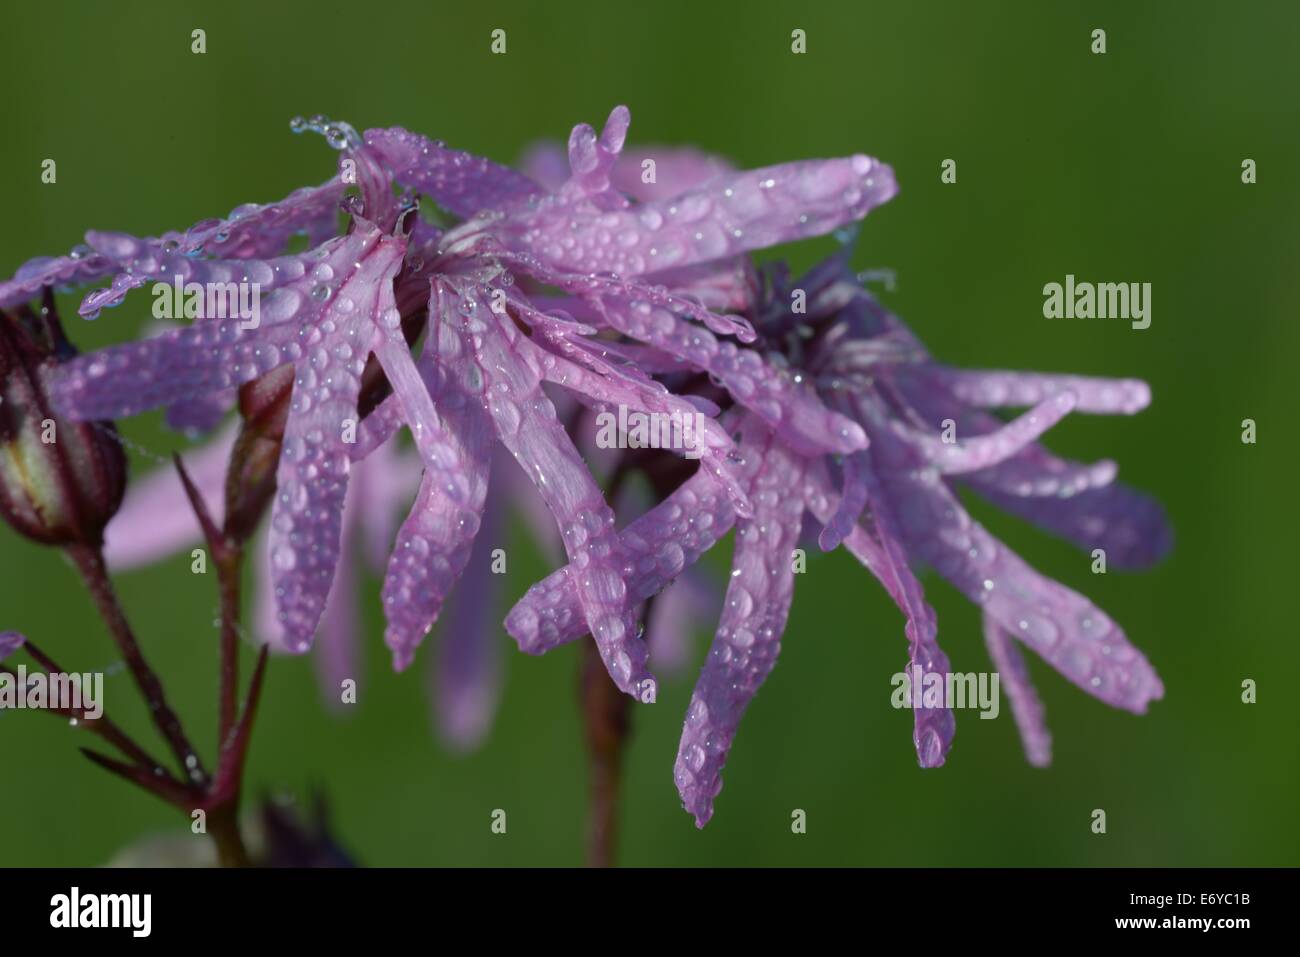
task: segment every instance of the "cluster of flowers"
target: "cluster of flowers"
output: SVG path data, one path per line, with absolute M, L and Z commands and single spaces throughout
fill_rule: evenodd
M 508 451 L 553 517 L 568 563 L 528 590 L 504 621 L 521 650 L 535 655 L 590 635 L 616 687 L 644 702 L 653 686 L 640 610 L 735 528 L 734 554 L 720 621 L 686 716 L 673 775 L 685 806 L 701 826 L 711 817 L 724 763 L 743 712 L 775 662 L 794 591 L 794 552 L 810 519 L 824 551 L 843 545 L 880 581 L 905 615 L 910 666 L 950 670 L 913 565 L 924 561 L 983 609 L 986 639 L 1032 762 L 1049 760 L 1049 737 L 1015 642 L 1025 644 L 1083 690 L 1110 705 L 1141 713 L 1163 690 L 1155 671 L 1109 618 L 1080 595 L 1036 573 L 967 515 L 955 492 L 957 483 L 1123 567 L 1153 562 L 1169 545 L 1162 512 L 1152 500 L 1115 482 L 1114 463 L 1080 464 L 1053 457 L 1037 439 L 1068 412 L 1135 413 L 1150 401 L 1143 382 L 1047 374 L 959 370 L 936 363 L 909 330 L 861 285 L 845 248 L 797 280 L 779 265 L 755 266 L 749 252 L 850 227 L 897 193 L 893 170 L 865 154 L 741 171 L 691 150 L 623 151 L 630 113 L 617 107 L 599 133 L 585 123 L 573 129 L 566 151 L 537 149 L 518 172 L 399 128 L 356 131 L 321 117 L 295 125 L 320 131 L 339 152 L 339 172 L 324 184 L 151 239 L 93 230 L 70 255 L 32 260 L 0 287 L 0 309 L 20 311 L 49 288 L 99 283 L 79 309 L 89 319 L 151 282 L 256 282 L 262 294 L 260 327 L 216 318 L 41 367 L 41 387 L 59 414 L 75 422 L 107 421 L 163 406 L 177 427 L 210 430 L 234 403 L 279 449 L 265 554 L 263 632 L 288 651 L 305 652 L 321 631 L 336 675 L 349 670 L 352 541 L 359 534 L 384 570 L 385 639 L 397 668 L 407 667 L 459 578 L 475 597 L 460 603 L 441 685 L 470 737 L 492 698 L 480 687 L 497 629 L 485 620 L 488 560 L 470 559 L 477 538 L 523 490 L 500 459 Z M 659 497 L 641 515 L 620 524 L 580 445 L 579 416 L 622 407 L 646 413 L 707 415 L 698 462 L 647 449 L 625 453 Z M 172 476 L 138 482 L 108 533 L 108 556 L 122 565 L 151 558 L 194 532 L 193 519 L 166 520 L 184 501 Z M 951 710 L 917 710 L 913 743 L 922 766 L 942 765 L 955 733 Z M 197 485 L 215 498 L 233 439 L 224 436 L 194 462 Z M 396 529 L 389 503 L 414 496 L 408 517 Z M 1029 410 L 1008 423 L 985 410 L 1018 405 Z M 957 442 L 940 437 L 944 420 L 956 422 Z M 287 253 L 291 239 L 306 234 L 307 251 Z M 403 426 L 413 439 L 413 453 L 394 440 Z M 424 199 L 444 213 L 439 222 L 421 212 Z M 681 612 L 655 618 L 680 627 Z

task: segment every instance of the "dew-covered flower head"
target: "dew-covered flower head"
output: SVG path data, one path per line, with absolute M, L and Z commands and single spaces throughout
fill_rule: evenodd
M 109 282 L 85 296 L 80 313 L 90 319 L 144 287 L 257 290 L 256 315 L 185 311 L 191 324 L 75 359 L 48 372 L 48 390 L 61 413 L 77 421 L 117 418 L 162 406 L 178 427 L 208 429 L 238 400 L 244 425 L 279 449 L 266 552 L 276 620 L 288 649 L 306 650 L 320 626 L 345 550 L 348 493 L 356 466 L 408 430 L 420 463 L 419 489 L 386 559 L 382 597 L 394 665 L 405 668 L 475 554 L 503 451 L 513 458 L 551 515 L 569 563 L 530 589 L 505 619 L 508 632 L 530 654 L 590 635 L 614 684 L 643 702 L 656 700 L 639 611 L 734 528 L 736 541 L 721 619 L 687 713 L 673 774 L 685 805 L 701 825 L 711 817 L 724 763 L 744 711 L 776 660 L 795 588 L 794 552 L 810 520 L 824 549 L 846 546 L 877 578 L 904 613 L 910 663 L 932 673 L 950 671 L 914 565 L 929 565 L 982 608 L 988 650 L 1003 678 L 1031 762 L 1046 763 L 1050 742 L 1016 645 L 1028 647 L 1092 696 L 1137 713 L 1163 692 L 1154 671 L 1111 619 L 1080 595 L 1041 576 L 970 518 L 954 491 L 961 485 L 1086 548 L 1105 547 L 1113 565 L 1146 565 L 1168 547 L 1162 512 L 1147 498 L 1116 483 L 1114 463 L 1077 464 L 1054 457 L 1037 440 L 1067 413 L 1135 413 L 1150 400 L 1144 383 L 1047 374 L 969 371 L 944 366 L 858 281 L 845 248 L 796 281 L 779 264 L 756 269 L 751 252 L 851 228 L 898 191 L 892 169 L 867 155 L 791 162 L 745 171 L 690 150 L 624 150 L 631 116 L 618 106 L 600 129 L 576 125 L 564 150 L 534 150 L 522 173 L 401 128 L 356 130 L 320 117 L 293 126 L 322 133 L 339 157 L 334 176 L 272 204 L 239 206 L 227 217 L 151 238 L 93 231 L 67 256 L 32 260 L 0 287 L 0 309 L 23 304 L 49 287 Z M 665 460 L 629 453 L 624 464 L 642 468 L 659 500 L 622 528 L 574 435 L 582 416 L 557 412 L 556 400 L 579 409 L 702 418 L 697 448 Z M 948 708 L 917 709 L 913 745 L 923 767 L 942 765 L 956 728 Z M 1018 405 L 1029 411 L 1007 423 L 987 410 Z M 287 251 L 296 236 L 306 236 L 306 251 Z

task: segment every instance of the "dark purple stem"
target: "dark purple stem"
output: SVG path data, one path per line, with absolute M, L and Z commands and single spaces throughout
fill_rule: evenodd
M 87 587 L 95 605 L 119 649 L 148 707 L 151 718 L 180 763 L 185 778 L 201 786 L 207 779 L 207 773 L 184 731 L 178 717 L 168 704 L 160 681 L 148 664 L 118 601 L 107 572 L 101 550 L 98 546 L 72 545 L 66 549 Z
M 588 865 L 592 867 L 610 867 L 614 864 L 617 833 L 617 814 L 624 753 L 630 729 L 630 698 L 616 687 L 608 675 L 594 641 L 588 638 L 583 643 L 579 683 L 580 701 L 589 759 L 589 784 Z
M 235 548 L 231 553 L 217 557 L 216 565 L 219 581 L 221 612 L 219 722 L 219 745 L 223 748 L 235 726 L 239 675 L 239 658 L 238 649 L 241 591 L 242 549 Z

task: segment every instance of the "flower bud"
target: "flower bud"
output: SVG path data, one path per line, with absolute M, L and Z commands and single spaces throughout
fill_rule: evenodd
M 25 305 L 9 314 L 0 310 L 0 515 L 20 533 L 38 542 L 55 545 L 101 545 L 103 530 L 120 505 L 125 489 L 126 459 L 111 422 L 73 422 L 55 414 L 44 384 L 47 371 L 77 354 L 63 334 L 48 288 L 38 314 Z

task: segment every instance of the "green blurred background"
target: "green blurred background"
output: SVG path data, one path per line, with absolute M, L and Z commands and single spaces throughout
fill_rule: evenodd
M 695 665 L 703 659 L 713 620 L 700 620 L 692 667 L 636 713 L 622 812 L 620 862 L 633 865 L 1295 865 L 1298 861 L 1296 718 L 1289 688 L 1300 665 L 1294 612 L 1296 295 L 1300 224 L 1297 6 L 1283 3 L 639 3 L 369 3 L 5 3 L 0 22 L 9 50 L 0 110 L 0 177 L 7 185 L 0 274 L 35 255 L 64 252 L 91 226 L 151 235 L 325 179 L 335 158 L 319 138 L 290 136 L 288 118 L 319 111 L 363 127 L 400 124 L 503 161 L 623 102 L 633 110 L 632 142 L 697 144 L 746 166 L 865 151 L 894 165 L 903 191 L 864 223 L 857 265 L 897 270 L 897 290 L 885 298 L 947 363 L 1144 377 L 1156 401 L 1137 418 L 1075 418 L 1054 429 L 1050 444 L 1066 455 L 1120 460 L 1124 477 L 1166 503 L 1177 533 L 1173 556 L 1151 573 L 1091 575 L 1087 556 L 985 508 L 976 513 L 1040 569 L 1090 596 L 1124 626 L 1164 677 L 1167 695 L 1142 719 L 1105 708 L 1032 659 L 1055 739 L 1055 765 L 1039 771 L 1025 765 L 1008 707 L 995 722 L 960 713 L 955 747 L 943 770 L 919 771 L 910 742 L 911 715 L 889 707 L 889 677 L 906 662 L 901 617 L 881 590 L 845 553 L 815 558 L 801 579 L 780 662 L 748 713 L 729 761 L 714 821 L 701 833 L 680 807 L 670 772 Z M 586 768 L 575 702 L 576 647 L 533 659 L 509 650 L 503 708 L 485 748 L 467 758 L 449 755 L 430 733 L 423 664 L 395 677 L 382 650 L 377 581 L 367 584 L 368 670 L 361 703 L 346 720 L 323 711 L 308 660 L 273 660 L 250 765 L 249 790 L 325 791 L 340 840 L 366 865 L 581 864 Z M 108 777 L 75 753 L 81 733 L 29 711 L 0 717 L 0 865 L 99 864 L 143 836 L 187 828 L 176 812 Z M 215 584 L 180 557 L 121 578 L 120 589 L 146 648 L 199 741 L 215 737 Z M 21 629 L 78 670 L 110 664 L 112 648 L 63 560 L 0 529 L 0 627 Z M 1082 279 L 1153 283 L 1153 326 L 1042 319 L 1042 285 L 1070 272 Z M 923 578 L 956 670 L 988 670 L 976 609 L 930 573 Z M 89 325 L 71 317 L 70 332 L 83 348 L 129 338 L 147 318 L 147 295 Z M 132 728 L 144 728 L 128 677 L 108 678 L 109 709 Z M 511 596 L 546 570 L 520 537 L 512 553 Z M 127 435 L 156 450 L 185 446 L 147 417 L 127 423 Z M 801 268 L 832 247 L 826 239 L 788 250 Z M 508 54 L 489 54 L 489 32 L 507 29 Z M 1241 419 L 1258 420 L 1259 444 L 1241 444 Z M 1259 704 L 1240 703 L 1242 679 L 1259 681 Z M 958 184 L 940 184 L 942 159 L 958 160 Z M 40 161 L 57 159 L 57 185 L 40 184 Z M 1107 810 L 1108 834 L 1090 833 L 1091 809 Z M 492 809 L 508 811 L 508 834 L 489 832 Z M 1107 30 L 1108 53 L 1089 53 L 1092 29 Z M 807 31 L 807 55 L 790 53 L 791 29 Z M 193 28 L 207 30 L 207 54 L 189 52 Z M 1258 184 L 1239 181 L 1245 157 L 1258 161 Z M 807 834 L 791 834 L 791 809 L 807 811 Z

